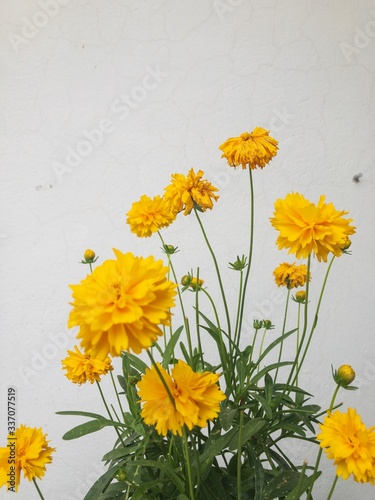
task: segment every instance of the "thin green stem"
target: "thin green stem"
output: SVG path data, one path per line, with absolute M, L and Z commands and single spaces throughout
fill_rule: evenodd
M 299 301 L 298 305 L 297 322 L 296 342 L 296 355 L 297 355 L 300 343 L 300 316 L 301 308 L 301 304 Z M 296 385 L 298 386 L 298 372 L 295 380 L 296 380 Z M 298 371 L 298 359 L 297 361 L 297 367 L 296 365 L 297 373 Z
M 178 295 L 184 323 L 186 334 L 188 345 L 190 358 L 193 359 L 193 352 L 191 338 L 190 330 L 186 314 L 185 313 L 181 292 L 179 287 L 177 278 L 172 261 L 169 254 L 167 252 L 167 255 L 169 266 L 172 272 L 177 288 Z M 165 244 L 161 234 L 160 231 L 157 231 L 163 246 L 165 246 Z
M 239 433 L 238 439 L 237 460 L 237 500 L 241 500 L 242 496 L 242 463 L 241 459 L 242 453 L 242 435 L 243 421 L 243 417 L 244 413 L 243 410 L 240 410 Z
M 257 337 L 259 330 L 260 329 L 255 329 L 255 333 L 253 338 L 253 342 L 250 354 L 249 361 L 249 365 L 251 364 L 253 356 L 254 350 L 255 345 Z
M 102 390 L 99 382 L 97 380 L 96 383 L 103 402 L 107 412 L 110 419 L 110 420 L 115 421 L 113 418 L 109 408 L 106 401 Z M 122 439 L 121 434 L 116 426 L 114 426 L 115 431 L 118 436 L 119 439 L 125 448 L 125 444 Z
M 227 321 L 228 335 L 231 339 L 231 328 L 230 317 L 226 298 L 225 293 L 217 260 L 214 252 L 211 246 L 206 233 L 203 225 L 197 211 L 194 206 L 194 211 L 200 227 L 207 246 L 212 257 L 214 264 L 218 280 L 221 293 Z
M 199 299 L 198 295 L 201 288 L 199 285 L 199 268 L 197 268 L 196 278 L 197 280 L 197 285 L 195 291 L 195 311 L 196 327 L 198 346 L 200 357 L 201 359 L 202 369 L 204 369 L 204 363 L 203 352 L 200 333 L 199 314 Z
M 267 329 L 268 328 L 265 328 L 263 333 L 261 342 L 259 351 L 259 355 L 258 358 L 260 358 L 262 353 L 263 349 L 264 342 Z M 259 372 L 260 366 L 258 362 L 257 372 Z
M 37 491 L 41 500 L 44 500 L 44 498 L 39 487 L 35 478 L 32 479 L 32 480 Z
M 330 500 L 334 491 L 336 484 L 338 480 L 338 476 L 336 475 L 331 488 L 329 494 L 327 498 L 327 500 Z
M 124 411 L 121 403 L 117 389 L 113 375 L 111 370 L 110 374 L 113 386 L 116 395 L 117 401 L 121 412 L 122 420 L 124 416 Z
M 192 474 L 192 470 L 189 451 L 187 436 L 186 429 L 184 425 L 183 430 L 183 440 L 185 456 L 187 469 L 188 480 L 189 492 L 190 500 L 194 500 L 195 496 L 194 491 L 193 479 Z
M 340 388 L 340 384 L 336 384 L 335 390 L 331 399 L 330 406 L 329 404 L 328 412 L 331 412 L 334 406 L 335 400 L 337 395 Z M 314 469 L 313 475 L 317 475 L 316 474 L 318 470 L 323 450 L 324 449 L 320 447 L 317 457 Z M 307 500 L 311 499 L 312 497 L 312 492 L 315 482 L 314 482 L 311 487 L 308 493 Z
M 240 316 L 238 324 L 238 341 L 239 341 L 241 334 L 242 325 L 244 310 L 246 294 L 249 276 L 251 267 L 253 250 L 254 232 L 254 190 L 252 174 L 252 170 L 249 165 L 248 171 L 249 171 L 250 197 L 250 221 L 249 244 L 249 251 L 247 264 L 247 268 L 243 287 L 241 303 L 240 312 Z
M 236 322 L 234 340 L 234 344 L 238 349 L 239 345 L 240 336 L 239 331 L 240 318 L 241 310 L 242 299 L 243 289 L 243 269 L 241 269 L 240 272 L 240 280 L 239 287 L 238 300 L 238 304 L 236 318 Z M 230 350 L 231 354 L 232 358 L 233 356 L 233 349 L 235 348 L 231 346 Z
M 326 286 L 328 278 L 335 256 L 333 255 L 326 272 L 319 298 L 315 314 L 314 320 L 303 354 L 298 366 L 296 374 L 294 380 L 296 380 L 301 369 L 305 358 L 307 354 L 311 340 L 312 340 L 313 334 L 317 325 L 318 320 L 318 316 L 324 293 Z M 307 304 L 308 296 L 307 291 L 308 287 L 309 279 L 307 280 L 306 297 L 306 302 Z M 301 346 L 302 348 L 303 338 L 301 342 Z M 309 275 L 309 269 L 308 271 L 308 277 Z
M 151 361 L 151 362 L 155 369 L 172 403 L 175 408 L 175 401 L 173 397 L 169 387 L 162 374 L 159 368 L 159 367 L 154 359 L 152 354 L 151 354 L 150 349 L 146 351 Z
M 286 302 L 283 321 L 282 334 L 280 335 L 284 335 L 286 326 L 286 324 L 288 309 L 290 298 L 290 288 L 288 287 L 287 297 Z M 283 343 L 284 341 L 282 339 L 279 346 L 279 350 L 278 363 L 280 363 L 282 355 L 283 347 Z M 277 367 L 275 374 L 274 382 L 275 384 L 277 379 L 279 368 L 279 367 Z

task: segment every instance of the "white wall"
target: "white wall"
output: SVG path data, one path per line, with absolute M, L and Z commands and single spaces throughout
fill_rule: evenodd
M 268 316 L 280 326 L 284 306 L 274 299 L 273 268 L 290 257 L 275 248 L 276 233 L 269 224 L 274 200 L 293 190 L 316 202 L 321 193 L 339 209 L 348 210 L 357 228 L 352 247 L 352 256 L 338 259 L 334 265 L 316 335 L 302 379 L 306 389 L 317 395 L 316 402 L 326 407 L 332 394 L 331 367 L 350 362 L 357 372 L 360 392 L 339 394 L 346 405 L 355 406 L 368 426 L 375 425 L 374 265 L 374 134 L 375 6 L 373 1 L 325 0 L 182 0 L 1 0 L 1 30 L 1 244 L 1 445 L 6 438 L 6 389 L 11 384 L 18 388 L 18 422 L 43 428 L 58 451 L 41 485 L 46 499 L 81 499 L 99 472 L 101 455 L 111 448 L 115 434 L 109 430 L 74 442 L 62 442 L 61 435 L 81 420 L 54 415 L 59 410 L 103 411 L 95 387 L 70 385 L 61 372 L 60 361 L 75 340 L 66 327 L 70 296 L 68 284 L 78 282 L 88 270 L 77 264 L 86 248 L 95 249 L 101 261 L 112 256 L 112 246 L 141 255 L 160 255 L 158 239 L 138 240 L 125 225 L 125 214 L 140 194 L 159 195 L 173 172 L 185 172 L 191 167 L 200 168 L 220 190 L 221 197 L 213 211 L 203 216 L 223 268 L 239 254 L 245 253 L 248 189 L 241 171 L 232 172 L 220 156 L 219 145 L 229 137 L 262 125 L 280 142 L 280 153 L 265 170 L 255 172 L 257 215 L 254 275 L 249 294 L 247 318 L 250 324 L 252 313 Z M 165 232 L 166 240 L 182 248 L 175 262 L 181 274 L 198 265 L 215 287 L 209 257 L 200 250 L 201 240 L 193 219 L 183 218 Z M 336 498 L 374 498 L 374 487 L 339 481 Z M 32 484 L 23 480 L 18 499 L 36 498 Z M 326 266 L 313 265 L 316 278 L 321 279 Z M 330 486 L 334 467 L 327 463 L 326 481 Z M 224 272 L 226 282 L 234 278 L 229 272 Z M 351 179 L 362 172 L 359 184 Z M 318 498 L 325 498 L 323 483 Z

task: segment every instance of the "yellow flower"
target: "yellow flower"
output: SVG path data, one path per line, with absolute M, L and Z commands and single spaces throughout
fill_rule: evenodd
M 103 360 L 93 357 L 89 354 L 82 354 L 76 345 L 74 347 L 75 351 L 68 350 L 68 356 L 62 361 L 63 369 L 67 371 L 66 377 L 74 383 L 82 384 L 88 381 L 92 384 L 96 381 L 100 382 L 100 376 L 105 374 L 113 370 L 110 358 L 107 357 Z
M 321 433 L 317 437 L 328 458 L 334 460 L 334 463 L 337 467 L 336 474 L 346 480 L 352 473 L 355 481 L 364 483 L 367 482 L 374 484 L 375 474 L 375 436 L 374 427 L 366 428 L 359 415 L 357 414 L 355 409 L 349 408 L 347 413 L 342 413 L 337 410 L 333 413 L 329 413 L 325 418 L 323 424 L 320 424 Z
M 206 427 L 207 421 L 216 418 L 220 410 L 219 403 L 226 398 L 217 384 L 219 375 L 210 372 L 196 373 L 183 361 L 179 360 L 172 370 L 170 375 L 158 362 L 157 365 L 169 389 L 173 402 L 169 396 L 154 366 L 146 371 L 138 385 L 138 394 L 143 404 L 141 415 L 147 425 L 156 425 L 156 429 L 159 434 L 166 436 L 169 430 L 176 435 L 182 435 L 182 428 L 185 424 L 190 430 L 195 426 Z
M 351 220 L 342 217 L 349 212 L 336 210 L 332 203 L 325 204 L 325 196 L 321 196 L 317 205 L 312 203 L 298 193 L 289 193 L 285 199 L 276 199 L 274 217 L 270 219 L 272 224 L 280 233 L 276 242 L 279 249 L 288 248 L 289 252 L 295 254 L 298 259 L 308 257 L 311 253 L 315 254 L 318 260 L 326 262 L 328 253 L 332 253 L 336 256 L 342 255 L 343 251 L 342 247 L 348 236 L 355 232 L 355 227 L 350 225 Z
M 21 424 L 16 430 L 14 436 L 8 435 L 7 447 L 0 449 L 0 487 L 5 485 L 8 487 L 13 486 L 17 492 L 20 482 L 20 474 L 22 469 L 25 478 L 30 481 L 36 478 L 42 479 L 46 470 L 46 464 L 51 463 L 52 459 L 51 454 L 56 450 L 48 446 L 49 441 L 46 440 L 47 435 L 43 433 L 41 429 L 27 427 Z M 14 486 L 7 481 L 14 481 Z
M 247 164 L 249 165 L 251 169 L 256 169 L 257 167 L 264 168 L 272 159 L 277 154 L 278 146 L 278 141 L 269 136 L 269 131 L 257 126 L 251 133 L 245 132 L 238 137 L 230 138 L 219 147 L 223 152 L 222 157 L 226 158 L 230 166 L 235 167 L 242 165 L 242 169 L 245 169 Z
M 273 273 L 277 286 L 285 286 L 289 289 L 296 288 L 300 286 L 304 286 L 306 282 L 307 276 L 307 269 L 306 265 L 302 264 L 303 265 L 289 264 L 284 262 L 275 269 Z M 310 279 L 311 281 L 311 274 Z
M 152 199 L 145 195 L 142 195 L 139 201 L 133 203 L 131 208 L 127 215 L 127 222 L 130 226 L 131 231 L 139 237 L 148 237 L 158 230 L 171 224 L 174 220 L 176 216 L 176 213 L 170 210 L 165 200 L 160 196 L 156 196 Z
M 190 169 L 187 176 L 180 174 L 172 174 L 171 179 L 171 184 L 166 187 L 164 197 L 173 213 L 177 213 L 184 210 L 184 215 L 189 215 L 195 204 L 204 211 L 213 208 L 213 201 L 217 201 L 219 197 L 216 193 L 218 189 L 205 179 L 202 179 L 204 172 L 200 170 L 196 174 L 193 169 Z
M 147 258 L 136 257 L 131 252 L 124 254 L 118 250 L 114 250 L 116 259 L 106 261 L 99 266 L 78 285 L 69 285 L 73 292 L 73 309 L 70 314 L 68 322 L 68 327 L 80 326 L 77 338 L 81 339 L 82 348 L 94 357 L 105 359 L 108 354 L 112 356 L 120 356 L 122 351 L 131 349 L 138 354 L 143 349 L 148 349 L 162 332 L 158 325 L 168 326 L 170 322 L 170 308 L 174 306 L 174 298 L 176 294 L 176 285 L 166 278 L 168 269 L 161 260 L 156 260 L 151 256 Z

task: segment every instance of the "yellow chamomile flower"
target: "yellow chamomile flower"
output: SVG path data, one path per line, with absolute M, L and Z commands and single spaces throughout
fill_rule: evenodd
M 74 351 L 67 350 L 68 355 L 62 362 L 63 369 L 66 370 L 66 377 L 74 383 L 81 384 L 88 382 L 93 383 L 95 381 L 100 382 L 102 376 L 113 370 L 113 366 L 109 357 L 107 357 L 103 360 L 98 358 L 93 357 L 89 354 L 84 354 L 79 350 L 77 346 L 74 346 Z
M 202 179 L 204 172 L 200 170 L 196 173 L 191 168 L 187 175 L 181 174 L 173 174 L 171 177 L 171 182 L 165 189 L 164 197 L 172 212 L 177 213 L 183 210 L 185 215 L 189 215 L 195 205 L 203 211 L 213 208 L 213 201 L 217 201 L 219 197 L 216 193 L 218 189 L 205 179 Z
M 21 424 L 12 435 L 8 435 L 7 447 L 0 449 L 0 487 L 6 486 L 9 491 L 17 492 L 20 482 L 21 470 L 26 478 L 30 481 L 36 478 L 40 479 L 44 476 L 46 469 L 46 464 L 52 463 L 52 454 L 56 450 L 48 446 L 47 435 L 43 433 L 41 428 L 32 428 Z
M 375 427 L 366 428 L 359 415 L 357 414 L 355 409 L 349 408 L 347 412 L 343 413 L 337 410 L 332 413 L 328 413 L 320 427 L 321 431 L 317 437 L 328 458 L 333 460 L 336 467 L 336 475 L 345 480 L 352 474 L 355 481 L 363 483 L 368 482 L 374 485 L 375 473 Z
M 109 353 L 112 357 L 121 355 L 122 351 L 132 350 L 138 354 L 143 349 L 148 349 L 158 337 L 162 335 L 162 331 L 159 325 L 169 326 L 171 317 L 170 308 L 174 306 L 174 298 L 176 294 L 176 285 L 167 279 L 168 269 L 161 260 L 155 260 L 152 255 L 146 258 L 134 256 L 131 252 L 124 254 L 118 250 L 114 250 L 116 258 L 107 260 L 77 285 L 69 285 L 73 293 L 72 309 L 68 322 L 68 327 L 79 327 L 78 338 L 84 351 L 97 358 L 105 359 Z
M 275 203 L 274 217 L 270 219 L 273 227 L 280 232 L 276 242 L 279 249 L 286 248 L 299 259 L 308 257 L 313 252 L 318 260 L 326 262 L 328 253 L 332 253 L 336 256 L 340 256 L 343 252 L 342 246 L 346 243 L 348 235 L 355 233 L 355 227 L 351 225 L 352 219 L 347 219 L 342 216 L 348 212 L 336 210 L 332 203 L 325 203 L 325 197 L 321 196 L 317 205 L 312 203 L 299 193 L 290 193 L 283 199 L 278 199 Z
M 251 169 L 263 168 L 268 164 L 277 153 L 278 147 L 278 141 L 277 141 L 269 135 L 269 131 L 257 126 L 251 133 L 247 132 L 243 133 L 238 137 L 230 138 L 219 147 L 223 152 L 222 157 L 225 157 L 231 167 L 236 167 L 241 165 L 244 170 L 248 164 Z
M 165 199 L 160 196 L 155 196 L 154 198 L 150 198 L 146 195 L 142 195 L 139 201 L 133 203 L 131 208 L 127 214 L 127 223 L 129 224 L 131 231 L 139 237 L 148 237 L 162 228 L 170 225 L 176 219 L 176 213 L 169 209 L 169 205 L 166 203 Z
M 277 286 L 284 286 L 290 289 L 299 287 L 305 285 L 307 278 L 307 268 L 305 264 L 297 265 L 294 263 L 291 264 L 284 262 L 275 269 L 273 273 Z M 311 274 L 310 279 L 311 281 Z
M 165 437 L 170 430 L 173 434 L 182 436 L 182 429 L 185 424 L 191 430 L 195 426 L 206 427 L 207 421 L 216 418 L 220 410 L 219 403 L 226 398 L 217 384 L 219 375 L 209 372 L 195 373 L 190 366 L 180 359 L 177 364 L 173 367 L 170 374 L 157 362 L 159 370 L 170 392 L 170 397 L 164 386 L 154 366 L 150 369 L 146 369 L 146 373 L 142 377 L 141 381 L 137 384 L 142 406 L 141 416 L 147 425 L 156 425 L 157 432 Z

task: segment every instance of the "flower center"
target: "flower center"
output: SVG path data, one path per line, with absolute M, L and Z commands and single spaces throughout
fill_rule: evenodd
M 250 134 L 246 132 L 241 134 L 241 138 L 245 141 L 249 140 L 251 138 L 251 134 Z

